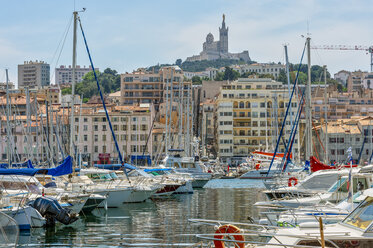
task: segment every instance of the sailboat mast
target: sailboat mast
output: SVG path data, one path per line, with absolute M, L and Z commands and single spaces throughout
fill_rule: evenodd
M 291 91 L 290 84 L 290 78 L 289 65 L 288 54 L 287 45 L 284 45 L 285 54 L 286 64 L 287 83 L 288 85 L 288 96 L 290 100 Z M 293 119 L 292 104 L 293 103 L 289 102 L 290 106 L 289 105 L 290 117 L 290 125 L 293 126 Z M 290 154 L 293 154 L 293 146 L 291 146 L 291 149 Z
M 53 165 L 54 165 L 55 157 L 55 151 L 58 151 L 55 148 L 53 140 L 53 109 L 52 102 L 50 102 L 50 113 L 49 130 L 49 140 L 51 152 L 51 156 L 50 158 Z M 48 97 L 48 101 L 49 103 L 50 96 Z
M 173 141 L 172 126 L 172 121 L 173 103 L 173 93 L 174 95 L 173 88 L 173 80 L 174 82 L 173 73 L 173 69 L 174 68 L 170 67 L 171 71 L 170 78 L 170 103 L 169 120 L 169 126 L 168 124 L 169 132 L 168 130 L 169 136 L 168 135 L 169 139 L 168 145 L 169 143 L 170 149 L 173 145 Z
M 268 105 L 267 100 L 267 93 L 265 96 L 265 131 L 266 147 L 266 152 L 267 152 L 269 148 L 268 147 L 268 133 L 267 118 L 268 108 L 267 103 Z
M 169 90 L 169 86 L 168 82 L 169 82 L 168 74 L 166 72 L 166 90 L 164 90 L 165 95 L 166 93 L 165 100 L 165 152 L 167 157 L 168 155 L 168 135 L 169 137 L 168 128 L 168 107 L 169 103 L 168 98 Z M 165 70 L 164 73 L 165 75 Z
M 328 151 L 328 119 L 327 114 L 328 110 L 327 101 L 327 81 L 326 74 L 326 65 L 324 65 L 324 81 L 325 85 L 324 92 L 324 108 L 325 120 L 324 118 L 325 126 L 325 160 L 326 164 L 329 164 Z
M 30 129 L 30 121 L 31 117 L 30 112 L 30 98 L 29 87 L 26 87 L 25 92 L 26 90 L 26 107 L 27 125 L 27 154 L 30 158 L 32 154 L 31 142 Z
M 77 29 L 78 13 L 79 12 L 75 11 L 73 13 L 74 17 L 73 38 L 73 47 L 72 68 L 72 85 L 71 110 L 70 131 L 70 154 L 75 160 L 74 144 L 74 140 L 73 142 L 74 136 L 74 129 L 75 131 L 74 124 L 74 116 L 75 88 L 75 84 L 76 64 L 76 53 L 77 33 Z M 74 160 L 73 163 L 75 165 Z
M 308 66 L 308 77 L 306 93 L 306 144 L 306 153 L 305 160 L 308 161 L 312 155 L 312 124 L 311 103 L 311 59 L 310 46 L 310 42 L 311 38 L 307 36 L 307 46 Z
M 6 69 L 6 111 L 7 129 L 7 155 L 9 168 L 11 166 L 12 162 L 11 154 L 10 152 L 11 146 L 10 148 L 11 144 L 10 138 L 11 138 L 10 126 L 10 122 L 9 118 L 10 114 L 10 109 L 9 90 L 9 82 L 8 73 L 8 69 Z
M 187 95 L 187 112 L 186 110 L 187 118 L 187 122 L 186 127 L 187 131 L 186 140 L 186 147 L 185 145 L 186 151 L 186 156 L 189 157 L 190 157 L 190 89 L 191 85 L 188 86 Z
M 179 106 L 179 126 L 178 143 L 178 148 L 181 149 L 182 147 L 182 134 L 183 116 L 183 80 L 184 79 L 180 78 L 179 85 L 179 100 L 178 98 Z

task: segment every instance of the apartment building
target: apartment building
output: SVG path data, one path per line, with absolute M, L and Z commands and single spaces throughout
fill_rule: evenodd
M 313 137 L 316 150 L 314 153 L 322 161 L 333 164 L 335 162 L 339 163 L 348 162 L 348 155 L 347 151 L 351 146 L 353 163 L 357 163 L 360 155 L 360 164 L 364 164 L 371 158 L 373 151 L 373 117 L 365 117 L 357 116 L 349 119 L 341 119 L 328 122 L 327 129 L 325 124 L 315 127 L 314 137 Z M 326 157 L 326 151 L 328 154 L 328 161 L 325 161 Z M 317 137 L 316 132 L 317 132 L 320 138 Z
M 350 92 L 357 91 L 361 91 L 363 87 L 362 88 L 362 84 L 365 74 L 365 72 L 359 71 L 354 71 L 356 72 L 351 72 L 350 76 L 348 77 L 347 84 L 347 91 Z
M 166 88 L 166 84 L 169 84 L 168 94 L 171 100 L 171 91 L 174 98 L 178 98 L 179 94 L 179 89 L 182 89 L 186 96 L 189 83 L 184 82 L 184 72 L 177 66 L 169 66 L 167 67 L 163 67 L 157 72 L 150 72 L 143 68 L 138 69 L 132 73 L 121 74 L 121 105 L 128 105 L 144 103 L 153 103 L 157 110 L 160 103 L 165 101 L 166 96 L 164 92 Z M 172 88 L 171 85 L 171 80 L 172 82 Z
M 236 81 L 222 86 L 221 91 L 216 101 L 217 127 L 217 134 L 218 155 L 223 162 L 231 162 L 245 158 L 254 150 L 273 150 L 276 144 L 289 99 L 287 87 L 283 87 L 282 83 L 266 78 L 241 78 Z M 295 96 L 292 102 L 290 115 L 287 120 L 285 126 L 285 141 L 287 140 L 291 130 L 290 116 L 295 116 L 298 106 Z M 294 141 L 294 157 L 296 157 L 299 150 L 298 145 L 298 138 L 296 137 Z M 280 143 L 279 152 L 284 152 L 285 148 L 283 143 Z
M 12 127 L 10 138 L 11 139 L 10 146 L 12 150 L 13 157 L 22 161 L 27 158 L 37 161 L 44 160 L 54 157 L 55 161 L 62 159 L 62 150 L 65 155 L 69 153 L 70 125 L 70 109 L 59 104 L 54 104 L 49 107 L 49 111 L 47 116 L 44 101 L 39 101 L 38 115 L 32 114 L 30 122 L 31 127 L 30 132 L 27 132 L 27 118 L 24 110 L 21 115 L 11 117 Z M 153 105 L 145 104 L 138 106 L 117 106 L 108 104 L 107 106 L 115 135 L 123 157 L 129 162 L 134 161 L 139 165 L 144 165 L 144 157 L 151 157 L 152 151 L 152 140 L 149 136 L 154 115 Z M 80 105 L 75 105 L 74 130 L 74 142 L 77 148 L 77 153 L 81 156 L 82 160 L 91 163 L 89 164 L 100 163 L 105 158 L 114 162 L 118 161 L 118 155 L 105 113 L 101 104 L 84 104 L 80 109 Z M 1 140 L 7 140 L 6 121 L 5 115 L 1 116 Z M 8 142 L 0 142 L 0 147 L 1 159 L 5 160 L 7 157 L 7 146 Z M 24 104 L 24 97 L 13 104 L 19 108 L 23 108 Z
M 120 149 L 125 160 L 129 162 L 135 157 L 139 157 L 145 155 L 151 157 L 152 151 L 152 139 L 147 140 L 150 134 L 154 111 L 151 104 L 143 104 L 139 106 L 113 106 L 109 108 L 111 122 Z M 102 157 L 110 157 L 110 160 L 117 161 L 118 155 L 105 113 L 102 108 L 93 108 L 87 105 L 86 107 L 83 106 L 80 118 L 75 117 L 75 132 L 76 130 L 75 140 L 78 150 L 82 155 L 83 161 L 88 161 L 92 163 L 96 163 L 100 161 Z M 144 162 L 136 159 L 139 165 Z
M 62 65 L 58 68 L 55 68 L 55 84 L 60 85 L 68 85 L 72 83 L 72 73 L 73 69 L 71 65 L 67 66 Z M 78 65 L 77 64 L 75 71 L 75 79 L 77 83 L 82 81 L 84 76 L 88 73 L 92 71 L 92 67 L 91 66 L 87 67 L 86 66 L 82 67 Z M 98 70 L 99 72 L 99 68 L 95 68 L 97 72 Z
M 40 61 L 36 60 L 35 62 L 31 61 L 26 61 L 22 64 L 18 65 L 18 88 L 22 88 L 26 87 L 33 88 L 37 88 L 37 89 L 50 85 L 50 65 L 44 62 L 45 61 Z
M 373 90 L 368 89 L 356 91 L 340 93 L 332 87 L 327 87 L 327 116 L 329 120 L 347 119 L 356 116 L 368 116 L 373 115 Z M 312 96 L 312 104 L 313 114 L 314 118 L 323 120 L 325 116 L 325 105 L 324 88 L 320 86 L 317 90 L 315 86 Z
M 248 65 L 249 64 L 237 65 L 231 66 L 231 68 L 239 72 L 240 74 L 253 72 L 257 74 L 268 74 L 272 75 L 275 79 L 279 76 L 281 70 L 285 70 L 285 65 L 281 64 L 269 63 L 254 63 L 256 64 L 252 64 Z
M 0 82 L 0 91 L 6 91 L 7 87 L 7 83 L 5 82 Z M 14 83 L 10 82 L 8 82 L 8 89 L 11 89 L 9 90 L 15 89 L 15 87 Z

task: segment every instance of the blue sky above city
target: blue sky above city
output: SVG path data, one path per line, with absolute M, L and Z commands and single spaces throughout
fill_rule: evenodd
M 189 56 L 198 54 L 207 35 L 210 31 L 218 40 L 218 28 L 221 24 L 223 12 L 226 16 L 226 23 L 229 28 L 229 52 L 240 52 L 247 49 L 252 59 L 259 62 L 284 62 L 283 44 L 288 43 L 290 63 L 299 63 L 304 41 L 301 35 L 306 35 L 308 25 L 313 45 L 372 45 L 373 35 L 369 28 L 373 20 L 373 1 L 324 1 L 320 0 L 298 1 L 294 0 L 284 1 L 219 0 L 215 1 L 199 0 L 181 1 L 162 0 L 158 1 L 82 0 L 53 1 L 43 0 L 18 0 L 16 1 L 1 1 L 3 10 L 0 16 L 0 81 L 5 81 L 4 69 L 9 68 L 11 81 L 17 82 L 17 65 L 29 60 L 42 60 L 51 64 L 51 76 L 55 66 L 71 64 L 72 52 L 72 27 L 71 27 L 59 60 L 56 64 L 59 51 L 58 47 L 75 8 L 79 10 L 85 7 L 87 11 L 80 14 L 96 68 L 104 69 L 110 67 L 121 73 L 129 72 L 139 67 L 144 67 L 160 63 L 174 63 L 177 58 L 184 60 Z M 342 70 L 369 70 L 370 56 L 363 51 L 325 51 L 319 50 L 312 53 L 312 64 L 326 64 L 332 73 Z M 89 65 L 81 36 L 79 31 L 78 46 L 78 65 Z

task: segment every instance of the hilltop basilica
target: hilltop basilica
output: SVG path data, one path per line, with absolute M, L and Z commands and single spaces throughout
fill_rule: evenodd
M 186 59 L 186 61 L 197 61 L 205 60 L 228 59 L 232 59 L 243 60 L 249 63 L 250 59 L 249 54 L 246 50 L 240 53 L 228 53 L 228 28 L 225 23 L 225 15 L 223 15 L 222 27 L 219 30 L 219 41 L 214 41 L 214 36 L 210 33 L 207 35 L 206 40 L 203 44 L 203 51 L 199 55 L 195 55 Z

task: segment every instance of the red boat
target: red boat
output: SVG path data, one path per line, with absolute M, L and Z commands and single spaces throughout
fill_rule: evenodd
M 343 168 L 350 168 L 350 165 L 334 166 L 330 166 L 323 163 L 319 161 L 316 157 L 312 156 L 310 158 L 310 164 L 311 172 L 315 172 L 321 170 L 338 169 L 342 167 Z M 355 165 L 352 165 L 352 167 L 357 167 L 356 163 Z

